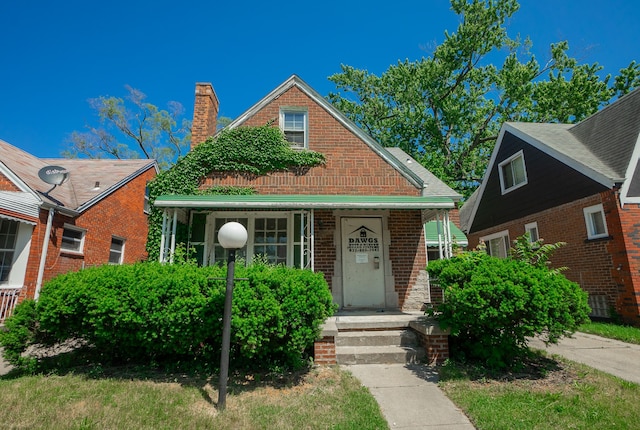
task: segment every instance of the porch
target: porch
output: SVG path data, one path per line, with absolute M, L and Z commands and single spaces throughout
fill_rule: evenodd
M 440 328 L 436 321 L 420 312 L 406 312 L 386 309 L 382 310 L 341 310 L 327 320 L 323 326 L 321 335 L 314 345 L 314 362 L 319 365 L 381 363 L 410 363 L 425 362 L 431 365 L 441 363 L 449 357 L 448 333 Z
M 0 287 L 0 325 L 4 324 L 5 319 L 12 315 L 14 309 L 17 304 L 22 288 L 10 287 Z

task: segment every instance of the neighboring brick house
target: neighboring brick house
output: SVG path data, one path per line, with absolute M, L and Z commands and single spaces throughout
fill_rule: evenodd
M 0 321 L 10 313 L 18 298 L 37 298 L 44 282 L 59 274 L 108 263 L 131 263 L 146 259 L 147 217 L 145 206 L 146 185 L 157 173 L 157 166 L 154 160 L 74 159 L 40 159 L 0 140 Z
M 173 243 L 171 226 L 179 222 L 192 225 L 190 246 L 198 247 L 199 263 L 207 265 L 225 260 L 225 253 L 217 242 L 217 231 L 226 221 L 235 220 L 244 224 L 250 234 L 247 246 L 239 253 L 250 261 L 254 254 L 266 254 L 271 261 L 323 272 L 330 286 L 335 301 L 342 309 L 387 309 L 420 310 L 431 298 L 425 269 L 427 262 L 424 223 L 437 218 L 446 227 L 449 210 L 454 208 L 459 195 L 398 148 L 385 148 L 366 134 L 297 76 L 293 75 L 226 127 L 262 126 L 272 121 L 283 130 L 287 138 L 296 149 L 318 151 L 326 157 L 326 164 L 303 172 L 277 172 L 255 178 L 213 171 L 202 182 L 202 187 L 233 185 L 253 188 L 258 194 L 247 196 L 158 196 L 153 205 L 163 210 L 164 220 L 162 260 L 169 260 L 173 251 L 167 244 Z M 216 118 L 218 114 L 218 101 L 211 84 L 197 84 L 191 145 L 197 145 L 216 133 Z M 450 229 L 442 228 L 444 248 L 451 248 Z
M 504 123 L 481 186 L 463 207 L 460 214 L 463 228 L 468 234 L 470 249 L 483 241 L 492 255 L 504 256 L 515 239 L 528 231 L 536 238 L 542 238 L 546 243 L 567 242 L 566 246 L 555 252 L 552 258 L 553 265 L 569 267 L 564 274 L 588 292 L 593 317 L 612 317 L 611 309 L 629 323 L 640 325 L 640 164 L 640 90 L 634 90 L 578 124 L 552 124 Z

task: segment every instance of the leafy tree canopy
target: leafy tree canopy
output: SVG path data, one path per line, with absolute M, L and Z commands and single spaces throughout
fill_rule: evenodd
M 103 96 L 89 100 L 90 107 L 96 111 L 99 121 L 98 126 L 86 125 L 86 131 L 73 131 L 69 137 L 68 149 L 63 152 L 63 156 L 71 158 L 83 157 L 94 158 L 110 157 L 120 159 L 141 158 L 156 159 L 161 169 L 167 168 L 174 163 L 176 159 L 189 149 L 191 121 L 182 117 L 185 111 L 179 102 L 169 102 L 167 110 L 162 110 L 150 103 L 146 102 L 146 95 L 138 90 L 126 85 L 128 95 L 124 98 Z
M 517 0 L 451 0 L 452 10 L 461 18 L 456 32 L 445 31 L 444 40 L 428 57 L 413 61 L 400 61 L 379 76 L 347 65 L 342 65 L 342 71 L 328 78 L 337 85 L 338 92 L 329 94 L 329 101 L 385 146 L 400 147 L 466 197 L 476 188 L 484 173 L 500 128 L 504 121 L 555 122 L 569 123 L 582 120 L 616 98 L 622 96 L 640 83 L 640 65 L 633 61 L 612 80 L 610 74 L 602 78 L 597 74 L 603 69 L 598 63 L 582 64 L 568 55 L 569 47 L 567 40 L 550 46 L 550 59 L 542 65 L 530 51 L 532 44 L 528 38 L 511 37 L 507 34 L 506 21 L 520 8 Z

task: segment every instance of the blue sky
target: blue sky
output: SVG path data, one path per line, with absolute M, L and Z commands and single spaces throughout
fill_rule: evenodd
M 103 2 L 79 1 L 24 0 L 0 2 L 0 138 L 39 157 L 59 157 L 69 133 L 98 122 L 86 100 L 100 96 L 126 96 L 125 84 L 147 93 L 148 101 L 164 109 L 169 101 L 182 102 L 188 119 L 192 117 L 195 82 L 211 82 L 219 98 L 221 115 L 235 118 L 294 73 L 298 75 L 321 94 L 326 95 L 336 87 L 326 78 L 340 71 L 340 65 L 344 63 L 379 75 L 399 60 L 416 60 L 430 53 L 429 49 L 443 41 L 444 30 L 455 31 L 458 21 L 447 0 L 375 2 L 334 1 L 286 3 L 253 1 L 229 2 L 111 0 Z M 533 51 L 541 61 L 548 58 L 549 43 L 569 40 L 571 55 L 586 63 L 596 62 L 605 67 L 604 73 L 615 74 L 632 60 L 639 60 L 640 27 L 637 23 L 637 0 L 582 1 L 522 0 L 520 9 L 509 22 L 509 35 L 531 36 L 534 46 Z

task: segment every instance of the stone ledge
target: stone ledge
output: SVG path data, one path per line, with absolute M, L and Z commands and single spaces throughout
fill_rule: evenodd
M 410 322 L 409 325 L 412 329 L 424 336 L 441 335 L 450 335 L 449 330 L 444 330 L 440 328 L 439 323 L 435 319 L 428 317 L 423 317 L 416 320 Z

